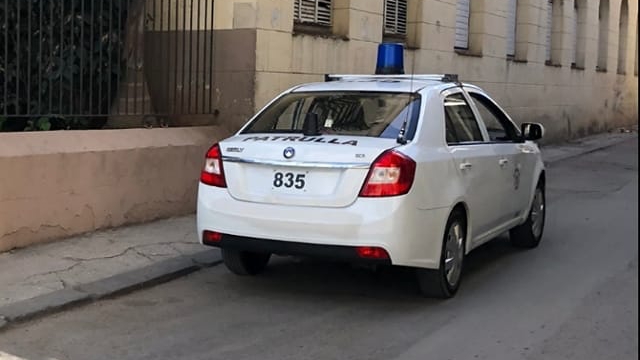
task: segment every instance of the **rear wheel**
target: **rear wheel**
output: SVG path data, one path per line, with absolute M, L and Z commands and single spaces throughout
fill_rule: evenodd
M 454 211 L 449 217 L 444 235 L 439 269 L 416 269 L 419 286 L 422 294 L 428 297 L 441 298 L 448 298 L 453 297 L 459 288 L 463 266 L 466 241 L 466 218 L 461 211 Z
M 546 206 L 545 201 L 545 190 L 543 185 L 539 185 L 536 189 L 529 214 L 526 221 L 522 224 L 510 230 L 510 239 L 513 246 L 524 248 L 534 248 L 538 246 L 542 237 L 545 221 Z
M 255 275 L 263 272 L 266 267 L 271 255 L 270 253 L 260 253 L 227 249 L 222 249 L 222 257 L 226 267 L 232 272 L 238 275 Z

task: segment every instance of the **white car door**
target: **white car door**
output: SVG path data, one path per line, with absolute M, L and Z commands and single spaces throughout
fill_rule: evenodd
M 519 217 L 528 207 L 535 157 L 525 151 L 527 147 L 521 139 L 520 131 L 501 108 L 486 95 L 474 89 L 468 89 L 468 93 L 475 107 L 482 122 L 486 128 L 491 143 L 497 156 L 498 167 L 501 178 L 500 182 L 503 193 L 503 201 L 504 207 L 501 212 L 500 223 L 505 224 Z
M 471 243 L 493 229 L 498 225 L 501 204 L 500 195 L 500 187 L 496 185 L 500 179 L 500 174 L 496 171 L 495 154 L 492 144 L 487 141 L 471 108 L 460 87 L 443 93 L 445 120 L 446 137 L 448 148 L 456 163 L 458 170 L 458 174 L 464 186 L 465 200 L 468 206 L 470 222 L 469 226 Z

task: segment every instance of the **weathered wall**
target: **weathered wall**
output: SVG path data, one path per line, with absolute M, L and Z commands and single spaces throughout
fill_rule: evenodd
M 607 58 L 608 68 L 606 72 L 596 72 L 598 27 L 598 0 L 578 0 L 585 12 L 580 21 L 586 27 L 579 46 L 585 60 L 576 68 L 571 66 L 571 20 L 574 1 L 562 1 L 560 18 L 565 18 L 553 43 L 553 63 L 545 64 L 545 31 L 543 7 L 547 1 L 537 0 L 519 0 L 515 58 L 506 57 L 506 23 L 505 12 L 506 0 L 472 0 L 470 51 L 454 51 L 456 0 L 409 0 L 408 32 L 405 70 L 409 73 L 458 73 L 463 81 L 474 83 L 486 89 L 518 122 L 539 121 L 547 127 L 547 141 L 569 138 L 637 122 L 638 102 L 636 43 L 638 2 L 629 0 L 629 14 L 625 74 L 618 74 L 616 67 L 618 55 L 618 31 L 621 0 L 610 0 L 610 14 Z M 256 29 L 256 55 L 255 106 L 257 110 L 278 93 L 293 85 L 310 81 L 322 81 L 324 73 L 372 73 L 375 68 L 377 46 L 382 40 L 383 0 L 334 0 L 333 27 L 329 34 L 312 34 L 295 30 L 293 24 L 293 0 L 243 2 L 243 19 L 249 18 Z
M 194 212 L 198 178 L 206 149 L 216 140 L 229 134 L 224 130 L 214 126 L 188 128 L 42 132 L 32 133 L 0 133 L 0 251 L 104 228 Z

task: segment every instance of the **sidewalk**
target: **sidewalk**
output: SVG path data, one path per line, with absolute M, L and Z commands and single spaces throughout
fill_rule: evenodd
M 637 136 L 637 125 L 632 129 L 624 130 L 630 132 L 623 132 L 617 131 L 609 133 L 604 133 L 570 141 L 560 145 L 543 146 L 541 149 L 545 163 L 551 163 L 598 150 L 599 149 L 608 147 Z
M 56 242 L 29 247 L 0 254 L 0 328 L 8 323 L 26 319 L 76 303 L 91 301 L 163 282 L 220 263 L 219 249 L 207 248 L 197 243 L 195 215 L 185 216 L 140 225 L 130 226 L 92 233 Z
M 219 250 L 205 247 L 197 242 L 194 215 L 97 232 L 48 244 L 39 245 L 0 254 L 0 329 L 12 323 L 63 309 L 75 304 L 88 302 L 164 282 L 221 262 Z M 551 163 L 608 147 L 627 140 L 637 139 L 637 131 L 627 133 L 610 133 L 593 136 L 557 146 L 546 146 L 542 148 L 545 163 Z

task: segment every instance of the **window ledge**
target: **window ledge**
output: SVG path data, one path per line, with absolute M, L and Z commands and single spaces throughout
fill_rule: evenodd
M 384 33 L 382 39 L 383 43 L 390 42 L 401 43 L 405 44 L 407 40 L 407 35 L 399 34 L 394 34 L 388 33 L 390 34 Z
M 467 50 L 469 49 L 454 48 L 455 53 L 462 56 L 478 57 L 482 57 L 483 56 L 482 52 Z
M 546 60 L 545 63 L 546 66 L 548 66 L 560 68 L 562 67 L 562 65 L 558 63 L 553 63 L 552 61 Z
M 527 59 L 523 59 L 517 58 L 514 56 L 507 56 L 506 60 L 515 63 L 527 64 L 528 62 L 528 60 Z
M 607 71 L 607 69 L 606 68 L 602 68 L 596 67 L 595 71 L 601 73 L 606 73 Z
M 346 41 L 350 40 L 348 36 L 334 34 L 331 27 L 322 25 L 305 23 L 294 23 L 293 31 L 292 36 L 308 35 L 325 38 L 332 39 L 342 40 Z
M 585 70 L 585 68 L 581 66 L 577 66 L 576 64 L 572 64 L 571 67 L 571 69 L 578 70 Z
M 624 71 L 618 71 L 617 74 L 620 75 L 626 75 L 626 72 Z

